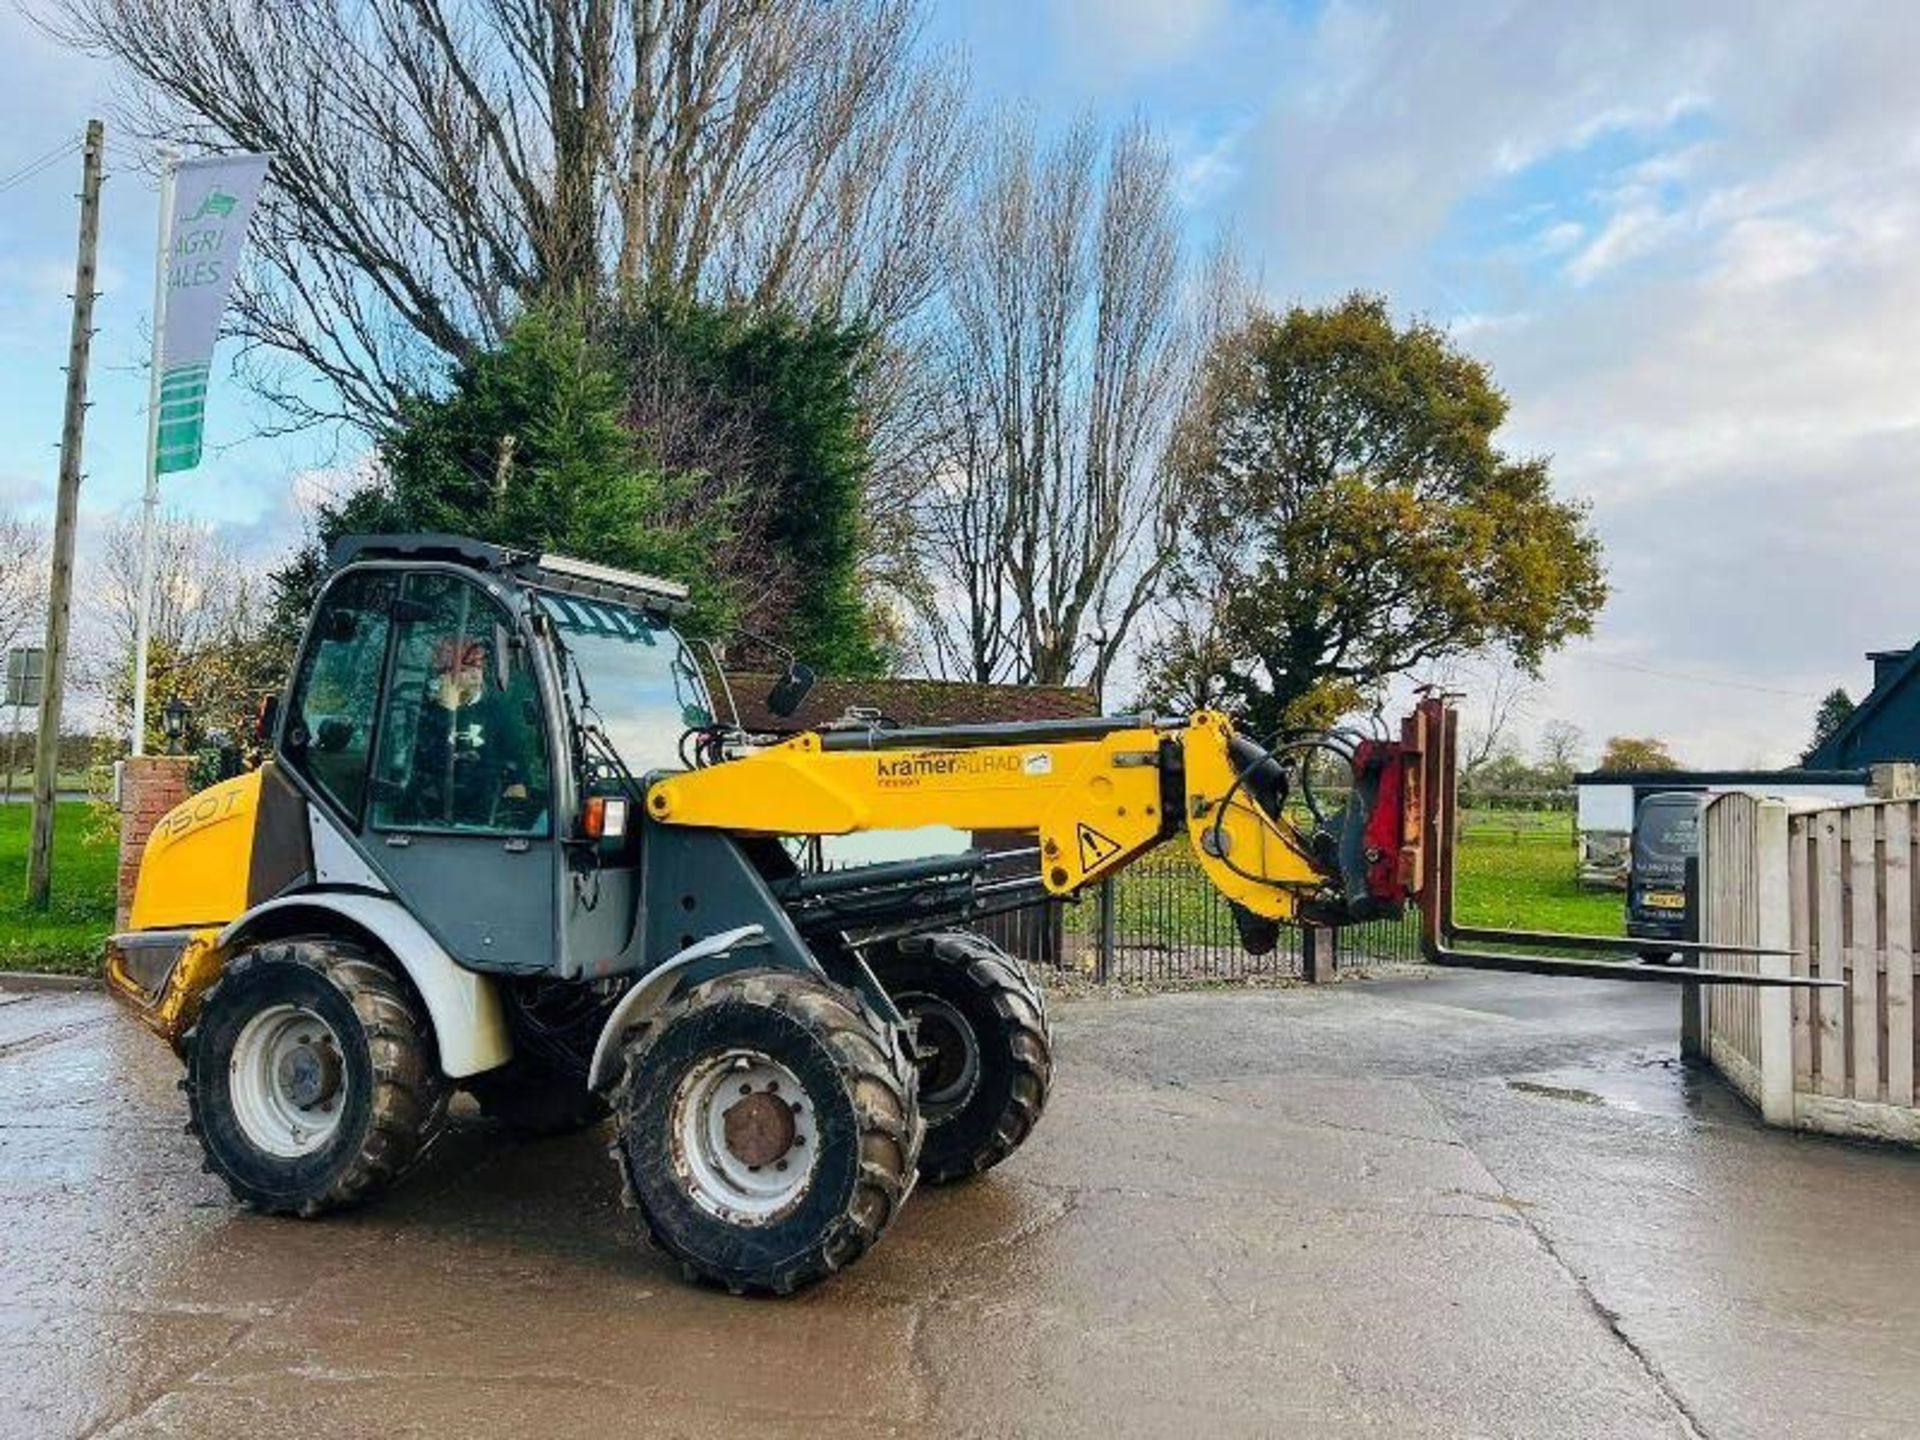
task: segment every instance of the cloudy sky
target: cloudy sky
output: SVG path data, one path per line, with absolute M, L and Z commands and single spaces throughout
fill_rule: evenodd
M 1440 324 L 1489 362 L 1513 403 L 1506 446 L 1552 456 L 1561 491 L 1589 500 L 1607 544 L 1614 597 L 1595 636 L 1551 661 L 1533 718 L 1569 717 L 1596 743 L 1610 733 L 1657 733 L 1696 765 L 1785 762 L 1803 745 L 1815 702 L 1833 684 L 1864 688 L 1864 651 L 1920 640 L 1920 608 L 1906 550 L 1920 526 L 1920 127 L 1920 6 L 1886 3 L 1441 3 L 1255 3 L 1251 0 L 936 0 L 932 43 L 962 46 L 986 102 L 1029 105 L 1043 122 L 1145 114 L 1175 145 L 1195 239 L 1229 225 L 1274 302 L 1319 301 L 1362 286 Z M 0 503 L 43 509 L 50 503 L 73 226 L 73 163 L 0 193 L 0 255 L 12 280 L 0 289 Z M 154 196 L 135 155 L 112 147 L 87 506 L 91 516 L 127 506 L 137 493 Z M 248 439 L 264 415 L 232 387 L 214 397 L 211 463 L 168 490 L 170 503 L 233 526 L 248 547 L 271 549 L 294 525 L 296 477 L 350 461 L 333 438 Z M 0 19 L 0 178 L 55 146 L 105 101 L 107 76 L 58 52 L 13 17 Z

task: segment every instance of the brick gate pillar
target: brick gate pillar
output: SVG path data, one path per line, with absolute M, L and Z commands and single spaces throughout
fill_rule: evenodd
M 117 932 L 127 928 L 140 862 L 149 834 L 160 819 L 189 794 L 190 756 L 139 756 L 124 760 L 120 785 L 121 817 L 116 919 Z

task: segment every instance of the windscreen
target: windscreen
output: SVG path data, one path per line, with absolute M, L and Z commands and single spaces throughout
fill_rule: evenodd
M 1698 854 L 1699 798 L 1691 793 L 1653 795 L 1642 802 L 1632 841 L 1633 871 L 1635 881 L 1679 885 L 1684 881 L 1686 862 Z
M 681 768 L 679 741 L 689 727 L 712 723 L 711 701 L 695 661 L 677 634 L 664 619 L 625 606 L 542 592 L 537 602 L 553 623 L 562 650 L 561 666 L 576 709 L 591 709 L 580 718 L 600 724 L 628 769 L 638 776 L 651 770 Z

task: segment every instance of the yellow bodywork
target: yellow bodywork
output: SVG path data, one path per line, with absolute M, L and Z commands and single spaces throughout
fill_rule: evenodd
M 1325 882 L 1287 826 L 1268 817 L 1243 792 L 1222 810 L 1236 778 L 1228 750 L 1231 724 L 1216 712 L 1199 712 L 1184 726 L 1128 728 L 1096 738 L 938 749 L 823 750 L 819 736 L 811 733 L 732 761 L 659 781 L 648 792 L 648 810 L 657 822 L 769 835 L 837 835 L 938 825 L 970 830 L 1034 830 L 1040 839 L 1042 880 L 1051 894 L 1068 895 L 1128 864 L 1174 829 L 1187 828 L 1203 871 L 1229 898 L 1270 919 L 1292 918 L 1297 892 Z M 1185 751 L 1184 814 L 1165 822 L 1160 749 L 1168 741 Z M 1202 839 L 1218 823 L 1226 844 Z
M 251 861 L 262 785 L 258 770 L 217 784 L 184 800 L 162 817 L 149 836 L 141 863 L 129 925 L 135 931 L 224 924 L 247 910 Z
M 149 991 L 129 969 L 127 955 L 116 943 L 108 943 L 106 977 L 109 986 L 135 1013 L 141 1021 L 170 1044 L 177 1046 L 197 1016 L 201 999 L 220 974 L 226 958 L 217 945 L 220 927 L 197 929 L 186 937 L 182 953 L 159 991 Z
M 250 871 L 263 782 L 259 771 L 216 784 L 187 798 L 165 814 L 151 831 L 142 858 L 130 913 L 128 944 L 136 943 L 140 932 L 174 932 L 182 951 L 157 990 L 143 984 L 118 940 L 109 944 L 106 971 L 108 984 L 150 1028 L 175 1045 L 194 1021 L 202 996 L 219 976 L 225 957 L 216 944 L 223 927 L 248 909 Z

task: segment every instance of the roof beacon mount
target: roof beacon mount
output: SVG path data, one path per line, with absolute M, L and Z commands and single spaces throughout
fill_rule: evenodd
M 542 553 L 535 563 L 537 569 L 548 574 L 584 581 L 620 590 L 626 590 L 672 602 L 684 603 L 688 601 L 690 592 L 684 584 L 640 573 L 551 553 Z

